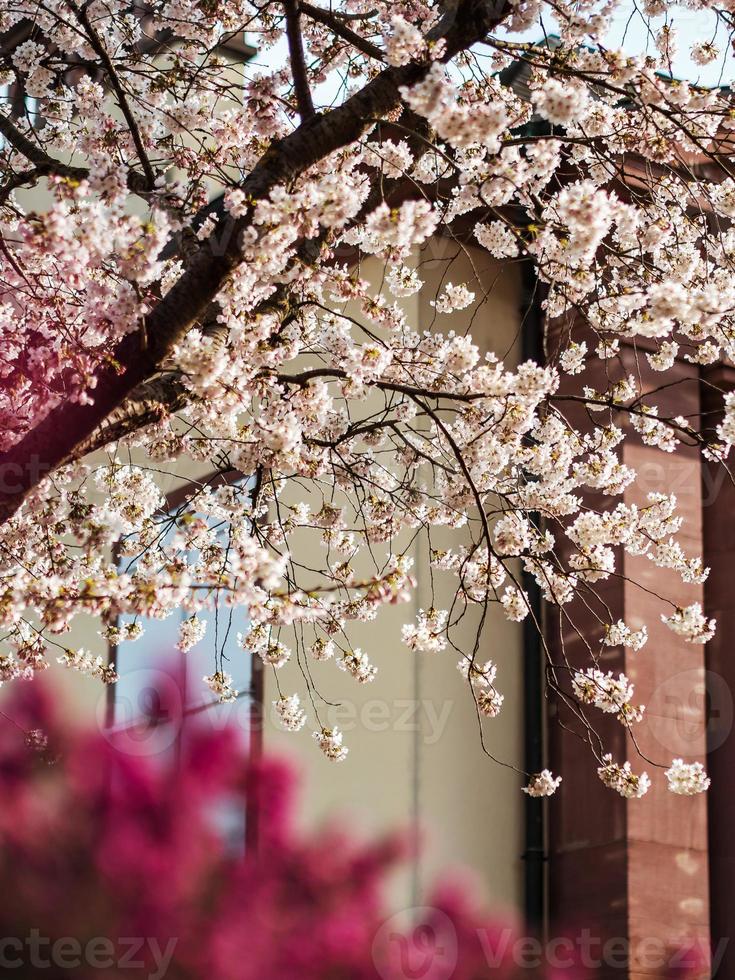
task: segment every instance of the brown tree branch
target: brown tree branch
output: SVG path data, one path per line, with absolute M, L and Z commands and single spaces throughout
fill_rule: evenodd
M 0 112 L 0 134 L 17 150 L 28 160 L 37 167 L 41 168 L 51 164 L 57 165 L 62 169 L 64 165 L 53 159 L 40 147 L 22 133 L 9 117 Z
M 286 32 L 288 43 L 293 83 L 299 114 L 302 122 L 312 117 L 315 112 L 308 79 L 302 35 L 300 25 L 300 14 L 297 0 L 284 0 L 286 23 Z
M 344 21 L 354 21 L 369 20 L 375 18 L 380 11 L 374 8 L 365 12 L 355 12 L 333 11 L 334 16 Z
M 12 174 L 0 187 L 0 206 L 4 205 L 14 191 L 26 185 L 34 183 L 40 178 L 52 174 L 82 179 L 77 173 L 70 173 L 69 170 L 76 170 L 76 168 L 68 168 L 62 167 L 58 169 L 54 166 L 39 166 Z
M 384 52 L 376 45 L 363 37 L 344 24 L 333 14 L 328 11 L 307 2 L 299 2 L 299 9 L 311 19 L 328 27 L 331 31 L 367 56 L 381 62 L 385 61 Z
M 112 413 L 91 436 L 89 441 L 77 448 L 74 457 L 78 458 L 133 433 L 152 422 L 185 408 L 194 398 L 177 373 L 171 372 L 162 377 L 144 383 L 136 388 L 119 408 Z M 416 158 L 422 156 L 432 145 L 429 139 L 430 127 L 427 121 L 406 108 L 401 117 L 409 148 Z M 356 227 L 383 199 L 402 198 L 409 180 L 398 178 L 376 185 L 366 199 L 357 215 L 348 223 L 348 227 Z M 321 229 L 319 234 L 301 243 L 291 264 L 300 263 L 311 266 L 317 261 L 323 244 L 328 240 L 329 229 Z M 285 311 L 279 329 L 281 330 L 290 323 L 294 315 L 289 306 L 289 285 L 280 284 L 268 301 L 270 309 Z M 208 336 L 217 335 L 225 344 L 227 331 L 218 320 L 219 304 L 213 303 L 207 316 L 201 323 L 202 332 Z M 152 403 L 157 400 L 161 409 L 157 413 L 152 410 Z M 173 249 L 181 254 L 182 248 L 179 244 Z M 287 378 L 289 384 L 295 379 Z M 299 383 L 300 375 L 294 380 Z
M 86 455 L 96 451 L 163 419 L 184 408 L 191 400 L 191 393 L 181 383 L 177 376 L 171 375 L 147 382 L 135 389 L 123 405 L 112 413 L 87 441 L 79 447 L 80 455 Z

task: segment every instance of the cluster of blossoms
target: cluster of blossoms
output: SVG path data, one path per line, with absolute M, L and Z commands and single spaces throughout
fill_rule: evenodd
M 469 290 L 465 284 L 457 284 L 447 283 L 436 301 L 432 300 L 431 305 L 435 307 L 438 313 L 450 314 L 458 310 L 464 309 L 472 304 L 475 298 L 475 294 Z
M 237 699 L 239 692 L 233 686 L 233 679 L 228 673 L 221 671 L 215 671 L 212 675 L 204 676 L 203 681 L 221 703 L 229 703 L 233 702 Z
M 639 775 L 634 774 L 628 761 L 621 766 L 613 762 L 611 754 L 605 754 L 602 760 L 602 764 L 597 771 L 599 777 L 605 786 L 616 791 L 625 798 L 630 799 L 643 797 L 650 787 L 651 783 L 649 776 L 644 772 Z
M 683 762 L 682 758 L 676 758 L 669 769 L 665 773 L 668 783 L 669 790 L 673 793 L 680 795 L 696 795 L 709 789 L 710 781 L 701 763 L 697 762 L 688 764 Z
M 280 724 L 285 730 L 295 732 L 301 730 L 307 721 L 305 712 L 301 706 L 299 695 L 295 694 L 288 696 L 283 696 L 273 703 Z
M 422 57 L 426 49 L 426 41 L 421 30 L 399 14 L 390 19 L 390 30 L 385 37 L 386 60 L 393 66 L 403 65 Z
M 415 624 L 407 624 L 402 627 L 402 637 L 404 644 L 414 651 L 429 652 L 440 652 L 447 646 L 446 631 L 448 611 L 432 608 L 427 612 L 419 610 Z
M 690 55 L 694 63 L 700 65 L 705 65 L 709 64 L 717 59 L 720 53 L 719 49 L 713 41 L 696 42 L 691 48 Z
M 470 682 L 479 712 L 485 717 L 494 718 L 500 713 L 504 700 L 504 696 L 498 692 L 494 685 L 497 673 L 497 667 L 492 661 L 488 661 L 483 665 L 478 664 L 469 658 L 463 658 L 457 665 L 460 672 Z
M 724 417 L 717 427 L 717 435 L 728 447 L 735 444 L 735 392 L 727 392 L 724 396 Z
M 349 672 L 360 684 L 369 683 L 374 679 L 377 673 L 377 668 L 371 664 L 366 654 L 358 648 L 357 648 L 346 654 L 337 661 L 337 665 L 340 669 Z
M 105 663 L 100 655 L 95 656 L 89 651 L 82 648 L 76 649 L 66 648 L 61 656 L 57 657 L 57 663 L 96 679 L 105 684 L 114 684 L 118 679 L 114 663 Z
M 685 608 L 677 608 L 674 614 L 668 617 L 662 614 L 662 620 L 676 633 L 692 643 L 704 644 L 714 636 L 715 630 L 715 620 L 707 618 L 703 613 L 701 603 L 694 603 Z
M 618 504 L 613 510 L 598 514 L 589 512 L 580 514 L 570 525 L 567 534 L 578 550 L 570 559 L 570 563 L 580 578 L 592 582 L 607 578 L 615 568 L 614 547 L 621 545 L 630 556 L 645 555 L 659 567 L 674 569 L 684 582 L 702 584 L 705 580 L 709 571 L 703 568 L 700 557 L 688 558 L 673 536 L 681 527 L 681 518 L 676 515 L 676 497 L 660 493 L 649 493 L 646 507 Z M 639 649 L 647 640 L 647 632 L 644 628 L 634 632 L 618 622 L 609 626 L 609 636 L 616 638 L 612 646 L 622 642 L 633 649 Z M 678 633 L 673 619 L 663 620 Z M 690 608 L 692 616 L 697 611 L 694 603 Z M 616 432 L 612 436 L 617 440 L 620 434 Z M 626 484 L 630 475 L 626 473 L 624 477 Z
M 108 624 L 100 631 L 100 635 L 106 638 L 111 646 L 117 646 L 124 642 L 132 642 L 140 638 L 144 632 L 143 626 L 138 622 L 128 622 L 130 623 L 112 624 Z
M 575 695 L 582 703 L 593 705 L 605 713 L 614 713 L 621 723 L 641 722 L 645 706 L 635 706 L 630 703 L 634 693 L 634 686 L 622 672 L 616 679 L 611 671 L 606 674 L 595 668 L 588 668 L 583 672 L 576 672 L 572 679 L 572 687 Z
M 562 780 L 561 776 L 555 777 L 547 768 L 531 777 L 527 786 L 523 788 L 523 792 L 532 797 L 545 797 L 553 795 L 560 785 Z
M 638 651 L 646 644 L 648 637 L 647 628 L 644 626 L 639 629 L 634 631 L 626 624 L 621 619 L 616 622 L 606 627 L 605 635 L 603 641 L 604 645 L 611 646 L 624 646 L 634 651 Z
M 339 762 L 344 761 L 349 751 L 347 747 L 343 745 L 343 735 L 337 726 L 331 729 L 324 728 L 318 732 L 314 732 L 313 736 L 327 759 L 331 761 Z
M 177 648 L 182 652 L 187 652 L 203 638 L 206 632 L 207 624 L 206 620 L 199 619 L 197 616 L 192 616 L 180 624 L 178 635 Z
M 206 621 L 245 607 L 252 625 L 239 646 L 278 672 L 344 670 L 363 684 L 374 679 L 378 656 L 353 647 L 349 629 L 410 598 L 428 552 L 431 592 L 413 624 L 404 615 L 401 640 L 412 651 L 460 650 L 464 677 L 482 716 L 495 717 L 503 704 L 491 668 L 466 659 L 476 637 L 462 632 L 491 606 L 513 624 L 536 615 L 529 585 L 573 623 L 580 601 L 639 557 L 699 587 L 708 572 L 677 540 L 681 524 L 674 496 L 655 491 L 636 505 L 625 494 L 637 480 L 626 439 L 669 453 L 696 443 L 710 460 L 726 460 L 735 439 L 735 397 L 727 396 L 713 434 L 669 408 L 668 373 L 676 362 L 694 370 L 735 354 L 735 182 L 716 162 L 729 156 L 733 125 L 731 94 L 665 79 L 676 38 L 668 28 L 656 34 L 657 53 L 629 56 L 606 38 L 621 0 L 552 4 L 560 35 L 554 46 L 527 44 L 525 32 L 545 21 L 546 0 L 500 5 L 457 0 L 451 15 L 435 0 L 339 1 L 316 16 L 300 11 L 303 53 L 278 61 L 286 26 L 249 0 L 224 0 L 213 18 L 207 4 L 150 3 L 142 16 L 117 0 L 94 9 L 93 25 L 76 5 L 10 0 L 0 14 L 0 32 L 28 33 L 0 54 L 1 80 L 19 82 L 38 103 L 34 114 L 3 113 L 0 202 L 0 468 L 21 482 L 0 495 L 0 681 L 32 676 L 81 613 L 99 618 L 111 644 L 136 640 L 146 620 L 184 614 L 178 648 L 188 650 L 203 637 Z M 490 352 L 480 330 L 504 268 L 523 259 L 537 270 L 546 331 L 544 364 Z M 573 677 L 578 700 L 629 722 L 641 720 L 628 679 L 590 667 Z M 696 601 L 662 619 L 683 642 L 706 643 L 716 626 Z M 245 28 L 262 50 L 258 66 L 225 64 L 221 48 Z M 600 644 L 640 650 L 648 632 L 610 618 Z M 61 662 L 107 683 L 116 677 L 96 652 L 68 651 Z M 323 83 L 350 80 L 349 107 L 310 107 Z M 165 496 L 178 461 L 202 479 L 175 507 Z M 222 701 L 237 697 L 218 650 L 206 683 Z M 608 762 L 602 781 L 636 796 L 646 780 Z M 303 727 L 296 693 L 276 703 L 286 728 Z M 324 730 L 315 737 L 328 758 L 344 759 L 341 732 Z M 48 181 L 48 207 L 30 211 L 20 191 Z M 717 43 L 706 40 L 692 50 L 698 65 L 717 57 Z M 466 54 L 479 41 L 491 52 L 485 69 Z M 447 551 L 434 548 L 435 534 L 455 536 Z M 501 70 L 515 60 L 524 84 Z M 705 154 L 707 167 L 681 168 Z
M 310 649 L 311 656 L 318 661 L 323 661 L 328 660 L 334 656 L 335 648 L 333 641 L 325 640 L 321 637 L 317 637 Z
M 500 259 L 513 257 L 518 254 L 518 239 L 509 226 L 499 221 L 492 221 L 484 224 L 476 224 L 474 231 L 474 236 L 483 248 L 496 258 Z
M 534 105 L 538 113 L 552 124 L 565 125 L 578 121 L 588 114 L 589 93 L 587 87 L 582 83 L 576 83 L 552 78 L 547 80 L 542 88 L 534 93 Z

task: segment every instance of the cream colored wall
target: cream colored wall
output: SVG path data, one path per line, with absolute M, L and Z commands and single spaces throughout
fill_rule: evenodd
M 386 608 L 374 622 L 350 627 L 352 643 L 366 651 L 378 668 L 378 676 L 369 685 L 357 685 L 330 662 L 312 665 L 320 695 L 339 704 L 324 713 L 328 723 L 340 725 L 350 752 L 346 761 L 336 765 L 323 758 L 309 737 L 281 732 L 267 714 L 264 741 L 267 749 L 289 755 L 302 777 L 301 818 L 304 827 L 336 818 L 347 821 L 351 829 L 366 833 L 419 825 L 424 833 L 421 854 L 395 881 L 392 898 L 403 908 L 419 903 L 439 871 L 459 865 L 473 869 L 477 890 L 504 910 L 520 910 L 522 901 L 523 797 L 519 775 L 492 762 L 482 751 L 474 703 L 457 666 L 458 655 L 450 649 L 438 654 L 412 654 L 400 641 L 400 625 L 412 621 L 419 608 L 428 608 L 425 543 L 420 542 L 416 566 L 418 586 L 412 603 Z M 477 249 L 439 238 L 431 240 L 418 259 L 418 272 L 425 285 L 418 296 L 401 301 L 418 328 L 465 331 L 471 323 L 472 336 L 483 350 L 493 350 L 511 366 L 520 358 L 520 283 L 515 269 L 505 268 L 500 276 L 498 264 Z M 498 758 L 518 766 L 522 758 L 522 629 L 491 609 L 480 658 L 493 658 L 499 666 L 498 686 L 507 700 L 499 717 L 485 723 L 487 749 Z M 477 301 L 469 310 L 439 317 L 430 305 L 441 282 L 469 282 L 477 275 L 488 296 L 479 304 L 481 290 L 476 285 Z M 277 673 L 284 693 L 304 689 L 298 665 L 291 662 Z M 445 573 L 435 605 L 449 607 L 453 595 L 451 577 Z M 360 271 L 373 282 L 381 282 L 381 269 L 371 260 Z M 435 548 L 457 543 L 458 531 L 432 537 Z M 266 671 L 266 706 L 278 696 L 272 672 Z M 469 626 L 457 635 L 463 648 L 471 651 L 474 634 Z

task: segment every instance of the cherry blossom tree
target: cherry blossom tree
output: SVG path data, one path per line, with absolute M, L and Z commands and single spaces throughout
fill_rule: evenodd
M 9 0 L 1 12 L 3 81 L 33 100 L 31 109 L 0 114 L 3 172 L 0 194 L 1 329 L 0 582 L 4 679 L 32 675 L 54 658 L 112 684 L 116 670 L 88 651 L 64 648 L 63 635 L 80 611 L 98 616 L 105 636 L 134 639 L 142 618 L 187 609 L 180 648 L 199 642 L 216 604 L 246 605 L 253 626 L 239 642 L 277 671 L 292 657 L 302 666 L 304 690 L 284 693 L 277 708 L 286 729 L 312 728 L 319 747 L 336 762 L 348 755 L 341 733 L 320 723 L 317 671 L 339 667 L 363 684 L 381 668 L 374 651 L 353 648 L 349 627 L 408 597 L 413 584 L 412 543 L 425 537 L 433 577 L 450 577 L 457 587 L 450 609 L 432 605 L 403 627 L 402 642 L 419 656 L 454 648 L 481 720 L 505 710 L 497 666 L 478 657 L 488 610 L 495 603 L 512 622 L 536 617 L 525 585 L 531 580 L 572 625 L 575 600 L 587 603 L 616 569 L 616 552 L 642 556 L 699 584 L 707 572 L 676 540 L 680 522 L 674 496 L 655 492 L 638 508 L 619 499 L 637 474 L 620 460 L 627 431 L 667 453 L 689 444 L 724 466 L 735 432 L 735 395 L 723 397 L 721 423 L 661 412 L 655 400 L 677 358 L 704 365 L 735 354 L 733 104 L 729 91 L 671 81 L 675 37 L 669 0 L 644 0 L 643 15 L 666 18 L 650 55 L 630 56 L 606 41 L 620 0 L 367 0 L 252 2 Z M 544 297 L 548 356 L 511 367 L 448 328 L 450 314 L 488 300 L 482 280 L 444 282 L 434 299 L 436 328 L 420 333 L 402 301 L 423 288 L 416 255 L 434 235 L 481 249 L 493 263 L 533 266 Z M 594 712 L 611 713 L 632 732 L 643 714 L 629 679 L 600 669 L 605 646 L 643 647 L 647 631 L 599 613 L 603 636 L 583 671 L 548 649 L 548 680 L 573 705 L 604 783 L 628 797 L 645 793 L 650 777 L 609 756 L 594 734 Z M 157 475 L 168 460 L 182 458 L 219 473 L 239 472 L 246 482 L 205 482 L 171 514 Z M 727 58 L 733 15 L 729 5 L 690 0 L 704 27 L 690 55 L 697 65 Z M 661 596 L 661 617 L 691 643 L 705 643 L 715 628 L 696 601 L 683 608 Z M 709 783 L 702 767 L 674 760 L 666 775 L 674 793 L 700 792 Z M 258 61 L 238 67 L 226 62 L 222 45 L 244 32 L 258 45 Z M 220 656 L 207 681 L 222 700 L 237 697 Z M 529 772 L 528 793 L 547 796 L 559 785 L 559 775 Z M 454 639 L 468 609 L 477 616 L 477 641 L 469 650 Z M 432 528 L 456 529 L 456 548 L 432 548 Z M 27 191 L 44 186 L 49 206 L 30 211 Z M 368 256 L 384 268 L 379 284 L 362 272 Z M 624 369 L 621 343 L 636 349 L 635 370 Z M 528 43 L 552 19 L 554 42 Z M 525 71 L 525 91 L 512 87 L 513 65 Z M 596 388 L 576 377 L 595 367 Z M 289 645 L 278 631 L 297 624 Z

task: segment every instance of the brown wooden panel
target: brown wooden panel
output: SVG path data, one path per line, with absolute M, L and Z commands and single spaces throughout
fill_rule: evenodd
M 601 587 L 612 612 L 634 627 L 647 623 L 650 639 L 641 652 L 606 650 L 604 668 L 624 671 L 636 684 L 636 700 L 647 704 L 650 716 L 636 729 L 636 739 L 650 762 L 641 760 L 619 723 L 594 711 L 589 715 L 618 762 L 629 758 L 635 771 L 647 770 L 654 784 L 644 799 L 626 801 L 602 786 L 596 774 L 596 765 L 584 743 L 560 730 L 557 721 L 571 724 L 572 714 L 563 704 L 551 707 L 549 734 L 550 764 L 564 776 L 561 793 L 549 807 L 550 853 L 550 910 L 552 921 L 560 926 L 582 923 L 612 940 L 623 936 L 630 945 L 629 967 L 604 965 L 600 976 L 647 978 L 658 975 L 646 950 L 673 948 L 684 939 L 707 947 L 709 924 L 707 797 L 681 798 L 668 793 L 662 768 L 678 755 L 689 761 L 705 759 L 707 739 L 706 673 L 703 647 L 686 643 L 662 624 L 660 614 L 671 612 L 654 593 L 665 596 L 682 605 L 704 600 L 702 586 L 682 585 L 679 575 L 644 558 L 625 558 L 620 569 L 643 585 L 641 589 L 616 576 Z M 644 445 L 630 432 L 623 458 L 641 474 L 640 482 L 626 491 L 625 502 L 643 504 L 648 491 L 675 492 L 685 523 L 679 540 L 691 555 L 702 553 L 703 520 L 701 471 L 696 453 L 687 450 L 670 455 Z M 692 365 L 679 363 L 672 371 L 683 384 L 654 396 L 663 413 L 684 414 L 699 412 L 698 374 Z M 566 654 L 573 665 L 589 663 L 584 643 L 566 628 L 563 633 Z M 600 636 L 592 616 L 577 606 L 573 615 L 588 639 Z M 549 640 L 557 658 L 561 657 L 555 616 L 549 616 Z M 597 385 L 589 368 L 583 381 L 599 389 L 605 370 L 622 370 L 608 363 L 597 368 L 602 373 Z M 624 351 L 624 374 L 635 365 L 633 351 Z M 655 375 L 644 382 L 652 386 L 661 382 Z M 731 772 L 735 772 L 735 742 L 733 743 Z M 729 512 L 735 515 L 735 490 Z M 574 420 L 583 426 L 581 413 Z

